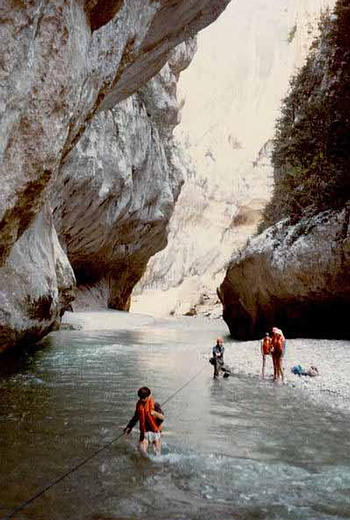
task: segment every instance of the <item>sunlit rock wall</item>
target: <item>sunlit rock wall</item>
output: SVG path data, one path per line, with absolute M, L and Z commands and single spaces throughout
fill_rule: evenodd
M 179 86 L 185 103 L 182 113 L 182 121 L 176 132 L 177 137 L 185 148 L 188 156 L 187 178 L 170 224 L 169 243 L 166 249 L 151 259 L 145 275 L 135 292 L 132 308 L 136 310 L 184 313 L 189 311 L 194 305 L 210 296 L 212 305 L 216 299 L 215 290 L 224 277 L 225 268 L 234 251 L 245 243 L 247 237 L 254 233 L 263 208 L 272 191 L 272 171 L 269 158 L 274 127 L 281 100 L 287 91 L 290 76 L 304 61 L 310 44 L 316 34 L 320 9 L 334 4 L 334 0 L 257 0 L 253 2 L 232 2 L 218 21 L 199 35 L 197 53 L 190 67 L 181 77 Z

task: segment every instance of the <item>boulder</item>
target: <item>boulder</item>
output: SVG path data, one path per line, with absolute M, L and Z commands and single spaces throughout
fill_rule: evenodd
M 75 279 L 73 271 L 67 258 L 59 243 L 54 226 L 50 208 L 46 205 L 16 243 L 5 263 L 0 269 L 0 352 L 10 347 L 36 341 L 56 327 L 59 323 L 62 315 L 74 298 L 75 292 Z
M 304 218 L 295 225 L 290 225 L 286 220 L 278 223 L 261 234 L 249 240 L 247 245 L 237 254 L 231 260 L 224 280 L 219 289 L 219 294 L 223 307 L 223 316 L 233 337 L 243 340 L 254 339 L 261 337 L 274 326 L 281 328 L 287 337 L 313 337 L 350 338 L 350 330 L 348 318 L 350 298 L 350 264 L 349 207 L 336 211 L 326 211 L 310 218 Z

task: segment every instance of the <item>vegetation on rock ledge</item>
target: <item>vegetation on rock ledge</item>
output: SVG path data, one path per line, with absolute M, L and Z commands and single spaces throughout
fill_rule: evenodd
M 265 209 L 260 231 L 288 216 L 292 223 L 298 221 L 301 217 L 329 209 L 342 207 L 349 198 L 350 146 L 350 9 L 349 0 L 338 0 L 333 14 L 326 12 L 322 17 L 320 25 L 320 35 L 311 48 L 310 53 L 305 65 L 291 81 L 290 92 L 283 102 L 281 116 L 277 123 L 272 156 L 275 184 L 273 196 Z

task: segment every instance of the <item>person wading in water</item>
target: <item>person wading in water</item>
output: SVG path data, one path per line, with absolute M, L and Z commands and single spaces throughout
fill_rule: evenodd
M 264 337 L 261 342 L 262 363 L 262 377 L 264 380 L 265 376 L 265 371 L 266 357 L 270 355 L 271 351 L 271 337 L 270 337 L 268 332 L 266 332 Z
M 281 376 L 282 382 L 284 381 L 284 375 L 282 361 L 284 352 L 285 344 L 285 339 L 283 334 L 281 330 L 274 327 L 272 330 L 271 351 L 273 360 L 274 370 L 274 381 L 277 381 Z
M 223 341 L 221 337 L 218 337 L 216 343 L 216 344 L 213 348 L 212 355 L 213 353 L 213 363 L 212 363 L 214 367 L 214 377 L 215 379 L 219 377 L 220 370 L 226 373 L 226 371 L 224 365 L 224 350 Z
M 138 391 L 138 395 L 139 399 L 136 405 L 136 409 L 134 415 L 124 429 L 124 433 L 128 435 L 139 420 L 140 435 L 139 440 L 139 449 L 142 455 L 147 456 L 147 451 L 149 444 L 152 444 L 155 454 L 160 456 L 161 452 L 161 434 L 162 424 L 164 420 L 164 414 L 159 404 L 155 402 L 151 395 L 151 390 L 147 387 L 141 387 Z

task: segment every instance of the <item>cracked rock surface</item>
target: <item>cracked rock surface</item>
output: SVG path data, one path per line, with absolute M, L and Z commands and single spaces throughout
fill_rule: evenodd
M 228 4 L 230 0 L 164 0 L 157 2 L 150 0 L 133 0 L 114 2 L 87 2 L 56 0 L 17 2 L 3 0 L 0 9 L 1 28 L 0 41 L 1 68 L 0 73 L 0 114 L 2 119 L 0 131 L 1 176 L 3 181 L 0 203 L 0 265 L 4 262 L 14 244 L 40 210 L 46 185 L 58 172 L 62 163 L 98 110 L 109 108 L 135 92 L 157 73 L 165 65 L 171 49 L 213 21 Z M 109 11 L 112 19 L 106 18 L 102 27 L 91 26 L 94 7 L 117 3 L 118 9 Z

